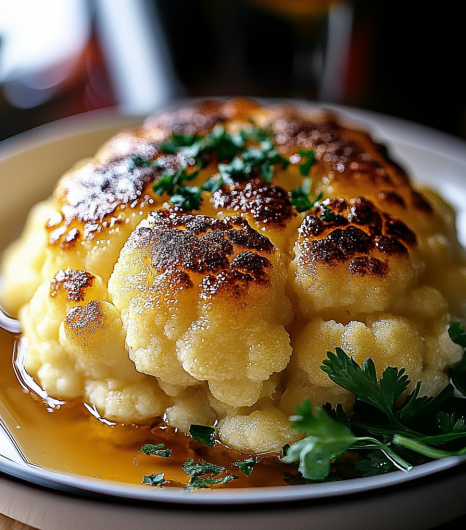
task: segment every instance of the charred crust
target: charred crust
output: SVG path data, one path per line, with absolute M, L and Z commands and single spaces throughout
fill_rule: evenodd
M 362 257 L 353 258 L 349 265 L 349 270 L 350 274 L 354 275 L 363 276 L 372 276 L 381 277 L 387 274 L 389 267 L 387 261 L 382 261 L 376 258 L 368 256 L 360 256 Z
M 311 242 L 309 248 L 311 257 L 313 261 L 318 261 L 323 263 L 335 265 L 336 264 L 345 261 L 345 256 L 344 252 L 340 249 L 338 245 L 327 239 L 324 239 Z
M 205 276 L 203 280 L 199 279 L 203 296 L 212 295 L 230 286 L 236 293 L 252 282 L 266 284 L 270 282 L 268 272 L 271 262 L 264 254 L 269 255 L 276 250 L 270 240 L 251 228 L 245 219 L 238 217 L 233 217 L 222 220 L 201 215 L 194 215 L 178 212 L 173 209 L 163 209 L 151 213 L 148 219 L 149 227 L 140 228 L 131 235 L 128 244 L 134 248 L 146 249 L 151 260 L 151 265 L 156 275 L 164 275 L 170 278 L 183 272 L 184 276 L 178 280 L 187 288 L 193 286 L 193 274 Z M 244 287 L 235 285 L 244 282 Z M 190 278 L 189 286 L 186 278 Z
M 245 252 L 241 252 L 234 257 L 230 264 L 230 268 L 232 269 L 248 275 L 252 278 L 262 279 L 266 277 L 266 271 L 271 265 L 270 260 L 263 256 L 261 256 L 250 251 Z
M 130 215 L 125 209 L 131 210 L 140 209 L 144 199 L 149 200 L 150 196 L 154 196 L 150 185 L 159 178 L 160 172 L 151 168 L 135 166 L 131 159 L 122 159 L 95 166 L 90 166 L 77 171 L 66 180 L 66 188 L 63 196 L 59 198 L 61 210 L 51 217 L 46 227 L 49 232 L 49 245 L 59 245 L 64 250 L 68 250 L 82 238 L 92 238 L 97 233 L 110 229 L 123 222 L 122 218 Z
M 258 278 L 249 274 L 245 274 L 237 270 L 231 270 L 229 271 L 222 271 L 216 275 L 209 275 L 204 277 L 200 285 L 201 291 L 200 298 L 208 299 L 216 295 L 225 294 L 229 297 L 239 298 L 243 296 L 247 293 L 250 283 L 266 285 L 270 282 L 263 278 Z
M 353 131 L 340 125 L 331 113 L 327 113 L 319 118 L 309 116 L 292 109 L 284 109 L 273 124 L 272 129 L 275 135 L 275 141 L 280 151 L 284 153 L 291 153 L 300 148 L 311 149 L 315 151 L 316 162 L 321 165 L 325 173 L 330 180 L 362 180 L 366 183 L 391 188 L 400 183 L 409 187 L 409 180 L 405 171 L 390 158 L 386 147 L 373 141 L 368 134 L 358 131 Z
M 403 254 L 408 252 L 407 248 L 397 239 L 393 237 L 383 236 L 375 236 L 375 244 L 378 250 L 386 254 Z
M 51 298 L 57 297 L 60 293 L 66 293 L 66 299 L 73 302 L 82 302 L 85 298 L 85 291 L 94 285 L 95 277 L 91 272 L 83 270 L 76 270 L 68 269 L 66 270 L 60 270 L 50 282 L 50 289 L 49 293 Z
M 346 257 L 352 256 L 356 253 L 367 253 L 374 247 L 374 243 L 369 235 L 359 228 L 350 225 L 346 230 L 336 229 L 327 236 L 327 240 L 333 242 L 339 247 Z
M 394 237 L 401 240 L 410 246 L 414 246 L 416 244 L 417 240 L 416 234 L 404 223 L 400 220 L 394 219 L 388 214 L 384 214 L 385 220 L 385 231 L 386 235 Z
M 212 197 L 212 203 L 216 209 L 225 209 L 239 213 L 251 215 L 256 222 L 283 227 L 292 218 L 296 216 L 296 213 L 290 202 L 288 193 L 280 187 L 267 183 L 262 183 L 257 179 L 253 179 L 247 182 L 238 182 L 231 186 L 224 186 L 215 192 Z
M 387 274 L 389 269 L 388 262 L 379 259 L 372 255 L 375 252 L 397 256 L 408 254 L 407 245 L 413 248 L 416 244 L 416 235 L 405 223 L 380 210 L 370 201 L 363 197 L 358 197 L 350 200 L 339 198 L 326 200 L 323 205 L 316 208 L 315 214 L 310 214 L 304 219 L 299 231 L 298 244 L 301 251 L 300 261 L 306 266 L 314 267 L 319 263 L 331 266 L 347 263 L 350 274 L 380 276 Z
M 217 100 L 203 100 L 194 104 L 185 106 L 147 118 L 144 124 L 144 128 L 149 129 L 157 129 L 163 132 L 164 136 L 168 137 L 174 134 L 190 134 L 205 135 L 217 124 L 225 121 L 227 117 L 224 111 L 224 103 Z

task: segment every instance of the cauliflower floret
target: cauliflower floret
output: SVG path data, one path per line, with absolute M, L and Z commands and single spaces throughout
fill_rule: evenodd
M 232 416 L 220 421 L 218 427 L 219 435 L 226 444 L 240 451 L 262 453 L 280 451 L 285 443 L 293 443 L 299 439 L 300 435 L 290 430 L 290 423 L 288 418 L 283 412 L 276 408 L 270 408 L 268 409 L 255 411 L 248 415 L 240 415 Z
M 41 282 L 41 270 L 44 258 L 47 237 L 44 228 L 46 222 L 54 210 L 51 201 L 43 201 L 34 206 L 29 213 L 25 226 L 20 238 L 11 244 L 2 256 L 2 273 L 6 281 L 2 283 L 2 288 L 0 294 L 0 300 L 3 307 L 10 314 L 16 316 L 20 307 L 29 302 L 35 290 Z
M 160 389 L 155 379 L 137 372 L 128 357 L 123 326 L 118 310 L 108 301 L 107 289 L 101 279 L 87 271 L 66 269 L 58 272 L 52 280 L 39 286 L 29 304 L 20 311 L 20 322 L 28 341 L 25 365 L 28 372 L 36 378 L 39 385 L 52 396 L 63 399 L 82 398 L 97 406 L 101 415 L 109 419 L 137 421 L 162 414 L 172 401 Z
M 416 236 L 405 224 L 382 212 L 364 198 L 356 198 L 349 201 L 342 199 L 329 201 L 317 211 L 316 215 L 309 214 L 301 224 L 295 248 L 296 256 L 290 268 L 289 277 L 292 287 L 298 298 L 300 309 L 308 319 L 316 315 L 329 315 L 342 321 L 350 315 L 388 310 L 396 303 L 406 299 L 406 294 L 416 285 L 416 281 L 423 269 L 423 262 L 419 261 L 415 254 Z
M 275 248 L 269 240 L 255 231 L 241 217 L 219 220 L 203 216 L 181 215 L 173 211 L 160 210 L 151 215 L 133 234 L 123 249 L 109 282 L 109 290 L 114 304 L 121 312 L 127 332 L 126 342 L 137 369 L 156 377 L 165 383 L 185 387 L 207 381 L 211 392 L 219 401 L 236 406 L 252 405 L 259 399 L 264 381 L 274 372 L 282 371 L 288 363 L 291 352 L 290 339 L 283 326 L 291 320 L 291 306 L 284 293 L 286 272 Z
M 373 360 L 379 377 L 387 366 L 404 367 L 412 383 L 411 388 L 418 380 L 422 380 L 421 395 L 438 393 L 448 381 L 445 372 L 445 368 L 460 361 L 463 352 L 460 346 L 447 339 L 447 327 L 441 317 L 430 320 L 421 327 L 404 317 L 389 315 L 380 315 L 376 318 L 368 317 L 365 322 L 351 321 L 345 325 L 332 320 L 326 321 L 319 317 L 308 323 L 293 339 L 294 351 L 299 368 L 307 377 L 302 379 L 297 386 L 303 388 L 309 397 L 315 395 L 314 404 L 321 405 L 328 401 L 334 405 L 342 401 L 342 394 L 347 394 L 344 403 L 348 409 L 352 402 L 352 396 L 348 391 L 341 389 L 337 390 L 334 384 L 320 368 L 322 362 L 326 357 L 326 351 L 334 352 L 335 347 L 340 347 L 361 365 L 369 357 Z M 283 397 L 285 401 L 282 407 L 289 411 L 289 397 L 285 393 Z M 446 350 L 440 351 L 444 346 Z

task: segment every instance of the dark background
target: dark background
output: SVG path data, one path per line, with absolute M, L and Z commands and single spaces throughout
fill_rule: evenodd
M 464 23 L 459 11 L 460 3 L 447 0 L 435 4 L 435 9 L 425 2 L 394 0 L 356 0 L 350 3 L 353 20 L 347 54 L 342 70 L 340 96 L 335 100 L 316 92 L 311 79 L 294 75 L 296 54 L 302 47 L 303 36 L 311 37 L 320 28 L 320 47 L 324 47 L 325 23 L 300 16 L 297 21 L 247 0 L 147 0 L 156 10 L 166 46 L 165 56 L 178 81 L 170 93 L 171 98 L 196 96 L 233 95 L 318 99 L 371 110 L 421 123 L 462 138 L 466 138 L 466 93 L 463 71 L 465 67 L 465 50 Z M 83 0 L 88 9 L 92 30 L 79 62 L 70 79 L 58 86 L 48 100 L 28 108 L 18 108 L 4 95 L 0 83 L 0 140 L 47 122 L 98 108 L 121 108 L 109 62 L 113 50 L 103 49 L 101 38 L 101 25 L 93 2 Z M 138 72 L 129 74 L 134 83 L 138 82 Z M 135 38 L 129 38 L 125 45 L 131 48 Z M 154 21 L 148 16 L 146 22 L 150 29 Z M 88 97 L 90 84 L 93 88 L 93 98 Z M 121 40 L 127 38 L 123 30 Z M 0 62 L 2 58 L 2 48 L 0 44 Z

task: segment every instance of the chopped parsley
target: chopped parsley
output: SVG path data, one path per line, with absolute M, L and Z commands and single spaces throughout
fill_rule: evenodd
M 185 463 L 182 468 L 188 477 L 188 482 L 187 489 L 191 489 L 208 488 L 214 485 L 227 483 L 238 478 L 236 475 L 230 474 L 224 474 L 224 476 L 218 476 L 226 472 L 226 468 L 214 464 L 200 459 L 197 463 L 192 459 L 188 459 Z
M 312 180 L 309 176 L 308 178 L 306 178 L 301 186 L 289 192 L 290 198 L 291 203 L 299 213 L 309 210 L 315 207 L 321 201 L 323 197 L 323 192 L 319 193 L 315 199 L 311 199 L 311 194 Z
M 169 195 L 169 202 L 187 210 L 198 210 L 202 202 L 202 191 L 214 192 L 224 185 L 232 185 L 235 179 L 248 179 L 255 175 L 259 176 L 266 182 L 270 182 L 274 176 L 275 166 L 279 165 L 283 170 L 291 162 L 277 152 L 271 140 L 271 136 L 262 128 L 245 129 L 235 133 L 229 133 L 223 125 L 218 123 L 210 133 L 204 136 L 193 134 L 175 134 L 158 145 L 161 156 L 153 161 L 140 156 L 130 157 L 129 162 L 133 168 L 141 168 L 164 169 L 166 164 L 165 155 L 176 155 L 179 165 L 179 170 L 166 169 L 152 187 L 157 195 Z M 205 156 L 212 153 L 216 156 L 218 172 L 200 186 L 187 186 L 186 182 L 193 180 L 205 165 Z M 313 151 L 302 151 L 304 162 L 300 167 L 301 174 L 307 174 L 313 162 Z
M 164 484 L 166 482 L 164 478 L 164 473 L 161 473 L 157 474 L 153 473 L 147 476 L 143 476 L 142 484 L 147 484 L 151 486 L 160 486 Z
M 190 429 L 189 431 L 193 439 L 197 441 L 210 447 L 214 447 L 215 437 L 215 428 L 199 425 L 191 425 Z
M 234 462 L 233 465 L 237 466 L 245 475 L 249 477 L 251 474 L 253 470 L 254 466 L 257 462 L 257 460 L 255 457 L 253 457 L 240 461 Z
M 298 153 L 304 161 L 300 166 L 299 170 L 302 176 L 308 176 L 311 168 L 314 163 L 315 159 L 315 150 L 306 150 L 302 149 L 298 151 Z
M 164 448 L 164 444 L 157 444 L 155 445 L 151 444 L 147 444 L 140 448 L 141 453 L 142 452 L 143 452 L 147 455 L 152 455 L 167 458 L 171 456 L 172 452 L 172 450 L 167 448 Z
M 323 211 L 321 217 L 322 220 L 326 222 L 332 222 L 335 220 L 335 216 L 334 215 L 328 207 L 328 206 L 322 203 L 320 206 L 321 207 Z

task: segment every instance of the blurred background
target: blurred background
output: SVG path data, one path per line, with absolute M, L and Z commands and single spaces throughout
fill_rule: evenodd
M 245 95 L 256 97 L 303 98 L 372 110 L 421 123 L 466 139 L 466 94 L 464 77 L 465 57 L 464 22 L 459 12 L 460 3 L 448 0 L 437 3 L 435 9 L 422 2 L 399 0 L 43 0 L 0 0 L 0 140 L 48 122 L 92 110 L 106 108 L 129 114 L 148 114 L 158 107 L 181 97 Z

